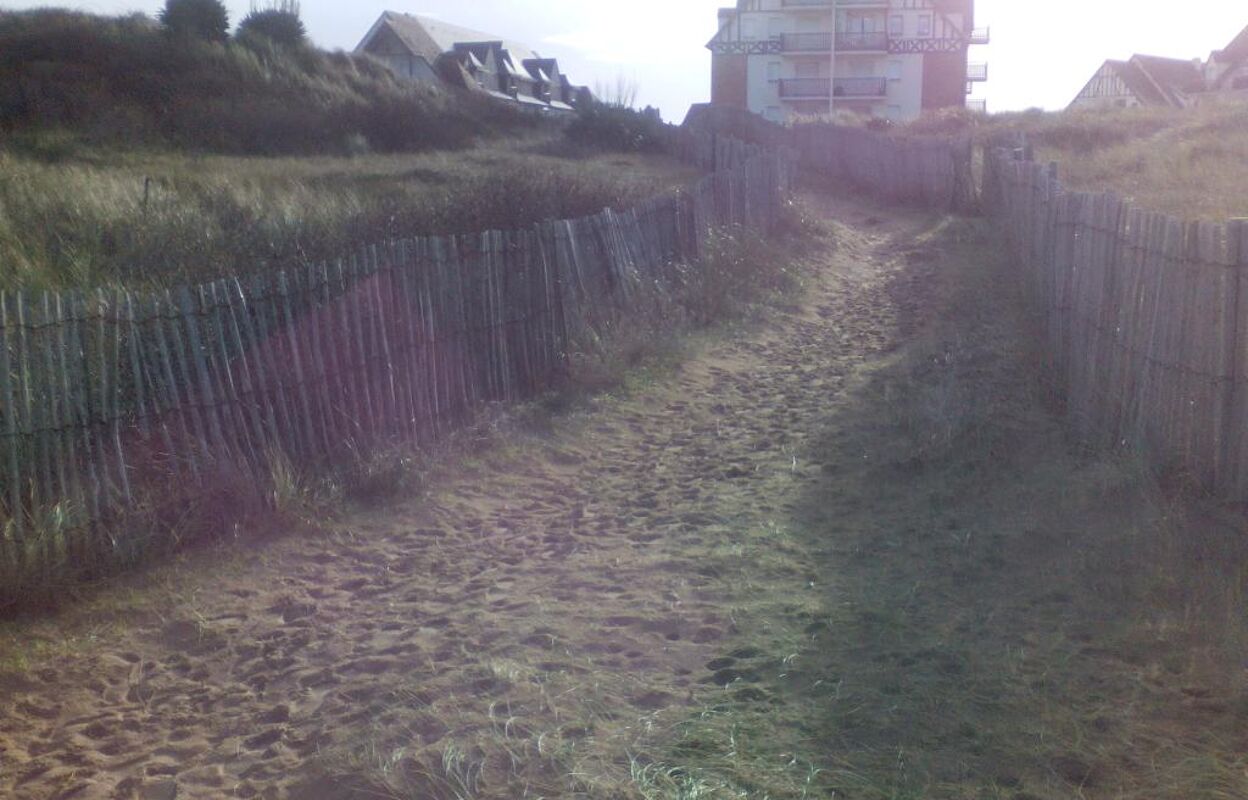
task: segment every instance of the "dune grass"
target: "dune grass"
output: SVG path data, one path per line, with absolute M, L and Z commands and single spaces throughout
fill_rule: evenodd
M 146 16 L 106 17 L 57 10 L 0 13 L 0 289 L 46 290 L 115 285 L 142 288 L 281 268 L 344 256 L 353 248 L 392 238 L 516 228 L 544 219 L 573 217 L 630 205 L 691 180 L 695 171 L 661 155 L 615 155 L 600 131 L 581 144 L 567 141 L 563 126 L 469 92 L 400 81 L 382 65 L 366 58 L 303 47 L 280 47 L 257 38 L 220 44 L 177 40 Z
M 789 538 L 829 564 L 823 608 L 807 629 L 800 616 L 757 643 L 775 658 L 794 652 L 796 700 L 754 734 L 774 759 L 813 740 L 830 756 L 818 765 L 825 795 L 876 800 L 980 798 L 999 800 L 1175 800 L 1240 797 L 1248 793 L 1242 737 L 1248 706 L 1245 594 L 1248 553 L 1242 519 L 1146 468 L 1135 454 L 1095 452 L 1068 438 L 1050 395 L 1028 315 L 984 224 L 957 221 L 931 243 L 941 251 L 926 276 L 906 286 L 921 291 L 902 323 L 918 330 L 909 345 L 870 371 L 847 410 L 815 449 L 831 478 L 812 492 Z
M 1248 194 L 1242 190 L 1248 178 L 1248 103 L 1207 104 L 1190 109 L 1148 108 L 1120 110 L 1009 114 L 993 117 L 978 129 L 985 138 L 1004 132 L 1024 133 L 1037 148 L 1037 159 L 1058 162 L 1064 185 L 1079 191 L 1113 191 L 1145 208 L 1185 218 L 1218 221 L 1248 215 Z
M 144 14 L 108 17 L 55 9 L 0 13 L 0 130 L 6 138 L 47 154 L 63 148 L 54 133 L 94 145 L 168 147 L 206 152 L 257 155 L 341 153 L 365 148 L 384 152 L 469 146 L 476 138 L 527 124 L 517 111 L 478 96 L 400 81 L 382 65 L 365 57 L 325 52 L 310 46 L 278 46 L 259 36 L 218 45 L 175 37 Z
M 608 206 L 622 208 L 693 181 L 697 171 L 667 156 L 584 151 L 568 154 L 557 129 L 493 140 L 468 150 L 355 157 L 247 158 L 162 152 L 145 153 L 87 149 L 51 164 L 21 153 L 0 151 L 0 288 L 53 289 L 113 284 L 141 287 L 252 273 L 343 256 L 354 247 L 398 237 L 518 228 L 540 220 L 593 214 Z
M 951 221 L 918 247 L 927 267 L 890 290 L 906 304 L 899 323 L 916 333 L 906 345 L 870 366 L 804 456 L 824 472 L 789 520 L 725 537 L 699 558 L 703 569 L 735 587 L 729 613 L 740 633 L 731 669 L 750 676 L 701 701 L 683 721 L 666 724 L 632 751 L 632 785 L 619 796 L 661 800 L 757 798 L 887 800 L 1212 800 L 1248 796 L 1243 733 L 1248 714 L 1248 619 L 1244 610 L 1248 555 L 1243 520 L 1147 469 L 1130 453 L 1093 452 L 1067 437 L 1049 399 L 1042 356 L 1033 349 L 1027 312 L 983 223 Z M 810 574 L 809 592 L 797 592 L 780 576 Z

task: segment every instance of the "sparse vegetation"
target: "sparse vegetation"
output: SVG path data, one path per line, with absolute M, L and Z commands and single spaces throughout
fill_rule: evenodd
M 1248 103 L 1209 104 L 1185 110 L 1151 108 L 1115 111 L 1084 111 L 1055 114 L 1026 113 L 995 118 L 985 130 L 989 134 L 999 131 L 1024 132 L 1036 146 L 1038 160 L 1059 162 L 1062 181 L 1072 189 L 1084 191 L 1113 191 L 1145 208 L 1185 218 L 1218 221 L 1248 215 L 1248 197 L 1242 189 L 1248 177 Z
M 668 146 L 671 136 L 668 128 L 657 114 L 637 110 L 621 103 L 592 102 L 578 110 L 576 118 L 567 126 L 566 135 L 568 141 L 580 147 L 622 152 L 647 153 L 661 152 Z
M 985 146 L 1023 136 L 1035 147 L 1038 161 L 1057 161 L 1064 186 L 1078 191 L 1113 191 L 1144 208 L 1185 218 L 1217 221 L 1248 215 L 1248 198 L 1241 189 L 1248 177 L 1243 167 L 1248 161 L 1248 103 L 1207 103 L 1190 109 L 1148 108 L 1047 112 L 1036 110 L 985 117 L 959 111 L 936 112 L 894 129 L 897 135 L 946 135 L 969 133 Z

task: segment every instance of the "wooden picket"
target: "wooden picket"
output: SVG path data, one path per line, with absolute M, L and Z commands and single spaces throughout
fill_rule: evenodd
M 783 152 L 798 166 L 804 179 L 851 186 L 888 201 L 956 211 L 970 211 L 978 205 L 978 193 L 973 170 L 974 145 L 970 136 L 899 136 L 880 131 L 821 122 L 784 126 L 768 121 L 755 114 L 719 106 L 697 106 L 691 112 L 685 124 L 687 141 L 682 145 L 689 158 L 709 167 L 742 157 L 736 150 Z
M 1065 191 L 1054 166 L 1036 165 L 1030 147 L 993 147 L 986 153 L 983 195 L 987 212 L 1001 225 L 1024 271 L 1026 287 L 1045 319 L 1052 370 L 1076 429 L 1090 441 L 1136 448 L 1159 466 L 1178 469 L 1233 502 L 1248 499 L 1248 304 L 1241 302 L 1248 256 L 1248 224 L 1239 220 L 1222 225 L 1182 221 L 1135 207 L 1112 195 Z
M 740 225 L 766 231 L 775 223 L 792 170 L 781 156 L 727 138 L 674 133 L 673 148 L 716 170 L 686 192 L 622 212 L 609 209 L 591 217 L 539 224 L 527 230 L 399 241 L 359 248 L 343 260 L 293 271 L 179 287 L 147 295 L 118 291 L 0 294 L 0 561 L 27 575 L 65 559 L 89 565 L 107 552 L 137 547 L 112 520 L 140 498 L 152 477 L 201 480 L 225 468 L 244 470 L 259 478 L 270 474 L 276 453 L 307 463 L 330 462 L 361 446 L 400 440 L 420 444 L 465 422 L 482 404 L 514 402 L 540 393 L 558 377 L 578 339 L 606 336 L 642 298 L 641 286 L 670 286 L 676 262 L 695 263 L 705 234 L 715 226 Z M 32 537 L 52 507 L 83 532 L 62 555 Z

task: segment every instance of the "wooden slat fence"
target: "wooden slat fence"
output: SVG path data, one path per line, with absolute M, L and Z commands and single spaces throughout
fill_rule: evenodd
M 788 127 L 772 123 L 757 115 L 723 107 L 697 106 L 691 111 L 684 128 L 702 133 L 753 142 L 757 147 L 790 152 L 799 165 L 803 177 L 850 185 L 885 200 L 945 210 L 968 211 L 977 207 L 978 195 L 973 168 L 973 144 L 970 136 L 895 136 L 867 129 L 815 122 Z
M 1030 295 L 1044 315 L 1053 371 L 1062 385 L 1072 419 L 1083 435 L 1108 444 L 1138 448 L 1158 466 L 1177 467 L 1227 498 L 1240 502 L 1248 495 L 1248 303 L 1241 301 L 1248 261 L 1248 225 L 1243 220 L 1220 224 L 1183 221 L 1139 208 L 1114 195 L 1066 191 L 1059 181 L 1056 165 L 1036 164 L 1029 149 L 995 148 L 985 158 L 984 208 L 1000 222 L 1025 273 Z
M 972 167 L 973 147 L 971 137 L 895 137 L 869 130 L 822 123 L 796 125 L 790 130 L 789 146 L 799 154 L 799 162 L 805 174 L 813 173 L 830 180 L 847 183 L 882 199 L 897 203 L 919 205 L 937 209 L 961 211 L 972 209 L 977 202 Z
M 652 200 L 633 209 L 535 225 L 524 230 L 396 241 L 361 248 L 347 258 L 295 270 L 141 294 L 118 290 L 0 294 L 0 564 L 20 565 L 23 575 L 70 559 L 88 563 L 104 551 L 127 547 L 126 533 L 103 524 L 129 505 L 154 476 L 203 479 L 225 464 L 266 479 L 276 452 L 303 462 L 331 461 L 355 446 L 385 440 L 425 443 L 462 423 L 484 404 L 521 400 L 545 389 L 564 368 L 571 345 L 589 330 L 599 334 L 627 316 L 641 286 L 670 285 L 676 262 L 694 263 L 709 229 L 738 224 L 765 231 L 775 225 L 792 169 L 779 155 L 739 143 L 684 134 L 679 144 L 687 156 L 719 168 L 688 191 Z M 54 552 L 59 545 L 39 536 L 49 514 L 101 532 L 75 542 L 79 552 Z

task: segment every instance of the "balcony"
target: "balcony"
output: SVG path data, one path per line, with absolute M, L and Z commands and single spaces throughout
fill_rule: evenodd
M 887 95 L 887 79 L 883 77 L 859 77 L 857 78 L 835 78 L 832 82 L 832 97 L 840 99 L 881 98 Z
M 968 99 L 966 102 L 966 107 L 971 113 L 984 115 L 987 114 L 987 99 Z
M 833 6 L 855 8 L 889 8 L 889 0 L 782 0 L 781 4 L 782 8 L 798 8 L 825 9 Z
M 967 71 L 967 80 L 971 82 L 984 82 L 988 80 L 988 64 L 984 63 L 974 63 L 968 64 Z
M 989 26 L 981 28 L 976 28 L 971 32 L 970 41 L 970 45 L 985 45 L 990 44 L 991 39 Z
M 786 53 L 830 52 L 832 48 L 833 38 L 831 33 L 795 33 L 781 35 L 781 50 Z
M 832 81 L 827 78 L 798 78 L 796 79 L 783 79 L 779 81 L 779 93 L 781 98 L 790 99 L 822 99 L 829 98 L 832 93 Z
M 838 52 L 887 52 L 889 38 L 886 32 L 856 32 L 852 33 L 838 32 L 836 36 L 836 48 Z

